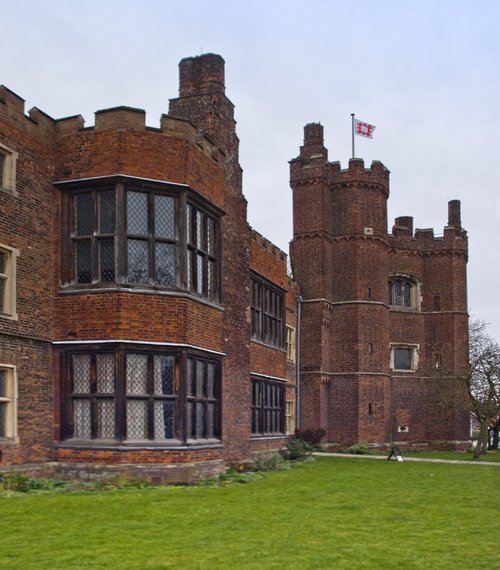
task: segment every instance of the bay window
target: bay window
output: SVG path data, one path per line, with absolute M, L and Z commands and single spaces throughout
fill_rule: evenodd
M 87 350 L 72 350 L 63 354 L 63 379 L 62 440 L 88 441 L 97 444 L 120 442 L 131 444 L 179 445 L 200 442 L 216 442 L 220 437 L 220 366 L 218 360 L 181 351 L 177 352 L 161 351 L 141 347 L 133 348 L 118 346 L 102 352 L 99 348 Z
M 114 287 L 186 290 L 197 296 L 218 302 L 220 294 L 219 220 L 221 213 L 190 190 L 173 185 L 112 177 L 98 181 L 62 184 L 65 190 L 63 197 L 62 283 L 64 288 Z

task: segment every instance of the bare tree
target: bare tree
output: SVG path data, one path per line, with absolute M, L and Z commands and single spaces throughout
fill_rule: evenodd
M 469 331 L 469 347 L 468 372 L 461 378 L 466 385 L 470 410 L 479 427 L 479 434 L 474 453 L 474 459 L 478 459 L 480 455 L 485 454 L 488 448 L 489 438 L 489 430 L 496 425 L 498 428 L 498 419 L 500 415 L 500 345 L 489 336 L 486 331 L 486 325 L 484 321 L 475 320 L 470 322 Z
M 459 369 L 449 366 L 453 361 L 452 354 L 448 346 L 442 343 L 434 345 L 435 353 L 440 355 L 434 367 L 427 370 L 426 375 L 429 380 L 429 408 L 434 414 L 433 421 L 445 423 L 452 421 L 454 413 L 465 413 L 472 417 L 479 429 L 477 443 L 474 449 L 474 459 L 478 459 L 489 448 L 493 448 L 498 438 L 498 429 L 500 421 L 500 345 L 488 335 L 486 322 L 479 320 L 471 320 L 469 324 L 469 335 L 468 352 L 458 355 Z

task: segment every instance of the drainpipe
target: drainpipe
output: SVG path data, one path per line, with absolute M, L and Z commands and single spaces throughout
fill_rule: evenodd
M 300 370 L 301 337 L 301 327 L 302 309 L 303 297 L 298 295 L 297 300 L 297 314 L 296 337 L 296 429 L 301 429 L 301 393 Z

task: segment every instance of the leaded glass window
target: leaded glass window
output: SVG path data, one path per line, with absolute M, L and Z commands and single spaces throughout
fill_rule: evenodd
M 175 220 L 175 201 L 173 197 L 161 194 L 131 191 L 127 191 L 127 251 L 128 281 L 132 283 L 150 283 L 168 287 L 176 287 L 176 244 L 177 238 Z
M 131 352 L 118 349 L 114 352 L 78 352 L 70 354 L 68 370 L 69 378 L 68 397 L 70 416 L 63 423 L 63 432 L 68 438 L 85 439 L 114 439 L 133 442 L 146 441 L 160 442 L 167 440 L 182 442 L 193 440 L 217 439 L 220 435 L 219 367 L 216 361 L 199 357 L 187 357 L 185 369 L 181 367 L 181 353 L 172 354 L 151 351 Z
M 259 378 L 260 379 L 252 378 L 252 434 L 257 435 L 276 435 L 285 433 L 285 388 L 283 383 L 269 379 Z
M 186 211 L 187 260 L 187 276 L 188 288 L 198 294 L 211 299 L 217 299 L 218 293 L 217 235 L 215 218 L 192 204 L 188 203 Z
M 95 282 L 114 282 L 116 272 L 115 243 L 116 217 L 115 190 L 106 190 L 105 191 L 81 192 L 74 196 L 74 209 L 75 229 L 73 237 L 75 252 L 75 270 L 77 283 L 88 284 Z
M 250 278 L 251 306 L 251 334 L 252 338 L 273 346 L 284 347 L 285 338 L 284 329 L 284 292 L 263 278 L 254 274 Z
M 215 378 L 216 372 L 216 365 L 215 363 L 193 358 L 188 358 L 187 363 L 187 385 L 188 389 L 187 406 L 187 437 L 193 439 L 209 439 L 217 437 L 216 428 L 218 424 L 218 420 L 217 416 L 218 410 Z
M 69 230 L 70 240 L 63 243 L 62 260 L 62 280 L 65 285 L 76 284 L 84 286 L 116 283 L 120 286 L 145 287 L 184 288 L 199 296 L 214 300 L 219 300 L 220 279 L 219 252 L 219 226 L 217 218 L 203 208 L 185 199 L 186 193 L 179 191 L 171 194 L 157 185 L 147 189 L 143 183 L 136 187 L 121 183 L 114 186 L 83 190 L 79 189 L 66 195 L 63 216 L 65 226 Z M 179 213 L 186 211 L 186 216 L 179 217 Z M 188 249 L 182 251 L 180 244 Z
M 82 353 L 72 355 L 71 363 L 72 367 L 72 389 L 71 393 L 73 436 L 78 439 L 113 439 L 115 435 L 115 361 L 113 353 L 100 353 L 94 354 Z
M 91 236 L 93 229 L 93 197 L 91 193 L 83 193 L 77 195 L 75 198 L 75 206 L 76 232 L 77 236 Z
M 416 307 L 417 295 L 417 288 L 415 283 L 410 279 L 402 277 L 392 277 L 388 283 L 388 304 L 395 307 L 409 308 Z
M 174 379 L 175 375 L 175 357 L 166 355 L 138 354 L 126 354 L 127 394 L 127 439 L 149 439 L 153 440 L 170 439 L 176 437 L 175 410 L 175 402 L 177 398 Z
M 115 196 L 115 191 L 103 191 L 98 194 L 99 212 L 99 229 L 101 234 L 114 234 L 115 230 L 116 217 Z

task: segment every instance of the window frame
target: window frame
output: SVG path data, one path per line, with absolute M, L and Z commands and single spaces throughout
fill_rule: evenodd
M 110 345 L 77 345 L 61 350 L 61 440 L 63 444 L 81 444 L 95 446 L 109 445 L 169 447 L 210 444 L 221 444 L 221 363 L 218 357 L 190 350 L 174 350 L 170 348 L 150 347 L 132 344 L 125 345 L 117 343 Z M 89 355 L 93 367 L 98 354 L 114 354 L 114 392 L 105 394 L 106 399 L 114 401 L 113 419 L 114 425 L 114 437 L 99 437 L 99 428 L 96 416 L 98 399 L 104 396 L 95 392 L 96 375 L 93 369 L 90 376 L 90 392 L 86 394 L 73 392 L 75 381 L 74 356 Z M 190 396 L 187 386 L 187 371 L 188 361 L 193 359 L 199 362 L 204 362 L 206 371 L 210 364 L 213 368 L 213 391 L 212 398 L 205 398 L 203 413 L 210 402 L 214 409 L 211 433 L 203 422 L 208 422 L 208 417 L 195 418 L 203 423 L 203 438 L 187 433 L 188 426 L 187 413 Z M 172 357 L 172 391 L 168 393 L 155 392 L 155 357 Z M 145 376 L 141 379 L 146 387 L 146 392 L 129 391 L 128 360 L 129 356 L 142 356 L 147 360 Z M 131 435 L 128 420 L 128 402 L 139 401 L 145 402 L 143 418 L 145 427 L 145 437 Z M 90 436 L 77 438 L 74 400 L 84 398 L 93 399 L 86 421 L 91 425 L 87 430 Z M 155 402 L 172 402 L 171 413 L 167 419 L 172 422 L 171 432 L 163 436 L 159 435 L 160 424 L 155 424 Z
M 262 343 L 269 346 L 281 349 L 285 349 L 285 328 L 286 324 L 285 319 L 285 299 L 286 291 L 254 272 L 251 271 L 250 280 L 251 335 L 251 339 Z
M 217 219 L 193 201 L 188 199 L 186 205 L 185 231 L 186 237 L 186 288 L 193 293 L 215 300 L 219 298 L 218 292 L 220 279 L 217 260 L 220 255 L 219 234 L 217 227 Z
M 0 154 L 3 159 L 0 164 L 1 171 L 0 174 L 0 191 L 4 191 L 18 197 L 18 193 L 16 189 L 16 176 L 18 153 L 4 144 L 0 143 Z
M 3 425 L 0 425 L 0 442 L 5 440 L 18 441 L 17 426 L 17 399 L 18 401 L 16 367 L 9 364 L 0 363 L 0 373 L 2 377 L 2 383 L 4 386 L 4 393 L 0 392 L 0 408 L 5 411 L 0 414 Z
M 391 371 L 399 373 L 409 373 L 416 372 L 418 368 L 419 360 L 419 352 L 420 348 L 418 344 L 408 343 L 390 343 L 390 367 Z M 396 351 L 399 349 L 410 350 L 410 368 L 395 368 L 396 356 Z
M 64 292 L 85 289 L 125 288 L 129 290 L 179 291 L 216 303 L 221 302 L 222 290 L 221 267 L 222 263 L 221 246 L 221 218 L 225 213 L 189 187 L 165 182 L 144 180 L 120 176 L 102 177 L 104 178 L 55 183 L 62 193 L 61 234 L 61 288 Z M 186 214 L 189 206 L 202 213 L 213 232 L 211 251 L 196 249 L 205 256 L 204 265 L 212 268 L 211 279 L 206 274 L 200 291 L 190 286 L 188 275 L 189 244 L 187 239 Z M 129 232 L 127 205 L 129 194 L 134 192 L 147 194 L 147 205 L 148 227 L 146 233 L 137 234 Z M 133 240 L 146 241 L 148 275 L 144 282 L 131 280 L 128 274 L 128 243 Z M 173 235 L 167 236 L 159 235 L 155 229 L 155 210 L 156 196 L 173 198 Z M 100 194 L 107 191 L 115 191 L 115 225 L 113 233 L 100 232 L 98 202 Z M 78 236 L 77 227 L 76 204 L 77 196 L 91 195 L 91 234 Z M 103 280 L 100 273 L 102 268 L 98 258 L 100 241 L 114 239 L 114 279 Z M 89 241 L 90 269 L 91 277 L 85 282 L 78 282 L 77 241 Z M 173 276 L 169 283 L 161 284 L 155 271 L 155 262 L 159 244 L 173 245 L 173 254 L 169 255 L 169 248 L 162 248 L 162 261 L 170 266 Z
M 99 261 L 100 257 L 100 245 L 105 240 L 114 240 L 114 251 L 116 252 L 117 232 L 117 203 L 118 201 L 115 188 L 110 187 L 105 187 L 98 189 L 92 189 L 75 192 L 72 197 L 71 212 L 69 217 L 72 221 L 72 230 L 70 233 L 70 244 L 71 255 L 74 265 L 72 269 L 74 276 L 74 284 L 79 286 L 86 285 L 92 285 L 96 283 L 106 283 L 99 279 L 101 269 Z M 100 196 L 107 192 L 115 192 L 115 215 L 114 228 L 113 232 L 101 232 L 100 223 L 100 209 L 101 207 Z M 91 217 L 90 221 L 91 231 L 86 234 L 79 234 L 78 225 L 78 210 L 77 201 L 80 196 L 87 196 L 90 195 L 91 202 L 90 209 Z M 90 281 L 79 281 L 78 276 L 79 271 L 78 266 L 79 259 L 78 254 L 78 243 L 90 243 Z M 117 256 L 120 253 L 114 253 L 114 276 L 116 281 L 117 271 Z
M 388 276 L 388 290 L 387 301 L 391 310 L 408 311 L 419 311 L 421 306 L 421 285 L 419 280 L 410 275 L 402 273 L 395 273 Z M 397 303 L 398 294 L 395 288 L 395 283 L 399 283 L 408 288 L 409 288 L 408 305 L 405 301 L 407 294 L 399 292 L 403 302 Z
M 286 436 L 285 408 L 285 381 L 260 376 L 251 375 L 251 435 L 253 438 L 260 437 L 282 437 Z
M 20 253 L 18 249 L 0 243 L 0 252 L 2 261 L 0 264 L 0 318 L 4 318 L 12 320 L 18 320 L 17 307 L 17 259 Z
M 75 391 L 75 358 L 71 358 L 69 361 L 71 380 L 71 395 L 73 415 L 73 422 L 74 430 L 77 431 L 75 415 L 76 402 L 88 402 L 89 414 L 89 421 L 88 430 L 90 433 L 90 438 L 83 436 L 80 439 L 114 439 L 114 435 L 107 437 L 98 437 L 101 424 L 99 420 L 99 404 L 102 402 L 107 402 L 111 401 L 115 404 L 115 398 L 114 393 L 98 391 L 98 356 L 103 355 L 114 355 L 110 351 L 102 350 L 104 351 L 86 352 L 78 352 L 71 355 L 74 357 L 89 357 L 89 374 L 88 381 L 89 387 L 88 391 Z M 116 365 L 114 361 L 113 375 L 116 377 Z M 112 382 L 115 383 L 115 377 Z M 83 427 L 78 429 L 84 429 Z
M 295 328 L 287 324 L 285 329 L 286 333 L 285 345 L 286 351 L 286 357 L 288 361 L 295 363 L 296 361 L 296 332 Z
M 125 187 L 124 207 L 126 220 L 123 244 L 117 243 L 126 250 L 122 253 L 126 267 L 123 277 L 128 284 L 143 285 L 150 285 L 158 287 L 174 288 L 178 287 L 179 278 L 178 269 L 178 224 L 179 210 L 178 199 L 174 194 L 145 189 L 137 189 L 133 187 Z M 130 267 L 129 244 L 133 241 L 138 241 L 146 244 L 147 256 L 147 276 L 145 281 L 135 281 L 130 279 Z M 159 235 L 156 226 L 156 215 L 157 211 L 156 202 L 156 197 L 163 198 L 169 198 L 173 200 L 173 235 L 168 237 Z M 173 282 L 169 285 L 161 284 L 157 278 L 157 271 L 156 254 L 160 244 L 173 245 Z M 132 232 L 130 227 L 129 212 L 129 200 L 132 194 L 146 195 L 146 232 Z M 120 242 L 120 236 L 116 236 L 117 241 Z
M 285 400 L 285 430 L 286 434 L 291 434 L 295 432 L 295 400 Z

